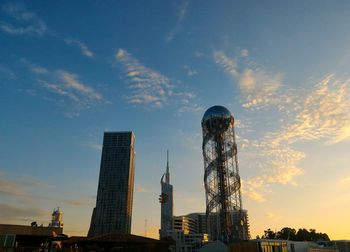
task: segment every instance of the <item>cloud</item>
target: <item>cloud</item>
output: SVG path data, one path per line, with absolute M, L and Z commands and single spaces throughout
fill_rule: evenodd
M 4 173 L 0 173 L 0 194 L 13 196 L 18 197 L 28 197 L 29 195 L 29 191 L 33 189 L 39 189 L 43 190 L 48 188 L 51 187 L 51 186 L 44 182 L 36 179 L 30 176 L 26 175 L 13 176 L 10 178 L 5 174 Z
M 282 94 L 279 92 L 283 84 L 283 75 L 279 73 L 268 73 L 263 67 L 259 66 L 253 61 L 249 65 L 245 65 L 236 59 L 230 57 L 222 51 L 214 51 L 213 55 L 216 64 L 217 64 L 237 83 L 243 99 L 243 103 L 242 106 L 247 109 L 260 109 L 270 105 L 276 105 L 281 110 L 284 108 L 285 104 L 289 104 L 293 102 L 291 94 Z M 243 57 L 248 57 L 248 50 L 244 49 L 240 52 Z M 244 66 L 239 68 L 240 64 Z
M 94 205 L 94 201 L 96 201 L 92 198 L 87 198 L 83 199 L 79 198 L 80 199 L 73 199 L 63 200 L 63 203 L 70 205 L 79 207 L 80 206 L 89 206 L 93 207 Z
M 198 74 L 197 70 L 194 69 L 186 65 L 183 66 L 183 67 L 186 72 L 187 75 L 189 76 L 193 76 Z
M 47 30 L 47 25 L 42 19 L 38 17 L 36 13 L 29 11 L 26 9 L 25 5 L 21 4 L 8 4 L 3 6 L 3 11 L 9 15 L 13 19 L 14 23 L 9 23 L 0 21 L 0 29 L 5 32 L 14 35 L 23 35 L 27 34 L 36 35 L 43 35 Z
M 248 57 L 249 55 L 249 51 L 246 49 L 242 49 L 240 52 L 241 57 Z
M 7 67 L 1 64 L 0 65 L 0 77 L 3 76 L 9 79 L 16 79 L 17 77 L 15 73 L 10 69 Z
M 128 52 L 124 49 L 118 49 L 116 56 L 117 61 L 122 65 L 124 71 L 126 82 L 131 93 L 125 97 L 128 103 L 148 108 L 161 108 L 170 104 L 175 104 L 181 108 L 183 112 L 188 111 L 196 111 L 199 106 L 193 103 L 195 96 L 192 92 L 185 92 L 179 89 L 179 84 L 171 83 L 172 81 L 166 76 L 157 71 L 143 65 Z
M 182 23 L 186 16 L 188 9 L 188 8 L 190 1 L 188 0 L 186 0 L 182 2 L 182 3 L 179 7 L 177 14 L 177 20 L 176 24 L 172 30 L 167 34 L 166 39 L 167 42 L 171 42 L 177 34 L 178 33 L 181 31 Z
M 27 67 L 28 67 L 31 72 L 35 74 L 42 75 L 48 74 L 49 73 L 48 69 L 42 66 L 37 65 L 24 58 L 21 58 L 20 61 L 23 64 Z
M 81 81 L 80 75 L 64 70 L 52 70 L 35 64 L 26 59 L 23 58 L 19 61 L 24 64 L 34 75 L 39 86 L 55 96 L 50 97 L 45 94 L 43 98 L 56 102 L 59 105 L 66 108 L 66 116 L 71 117 L 76 117 L 80 115 L 80 111 L 88 109 L 100 103 L 104 102 L 104 96 L 89 85 Z
M 194 104 L 188 105 L 184 105 L 177 110 L 178 115 L 179 114 L 192 112 L 193 113 L 203 112 L 204 110 L 204 108 L 202 106 L 195 103 Z
M 260 174 L 250 178 L 245 181 L 244 186 L 247 196 L 254 200 L 260 200 L 260 195 L 256 196 L 255 193 L 265 194 L 269 185 L 276 184 L 290 185 L 297 186 L 296 178 L 303 174 L 303 170 L 300 166 L 300 161 L 305 158 L 306 154 L 296 149 L 292 144 L 309 141 L 320 141 L 326 144 L 334 144 L 350 140 L 350 135 L 348 131 L 350 127 L 350 92 L 349 88 L 350 80 L 345 80 L 338 78 L 333 74 L 327 76 L 320 81 L 308 92 L 303 96 L 299 96 L 296 101 L 300 105 L 287 121 L 283 122 L 279 130 L 268 132 L 259 140 L 250 140 L 240 137 L 242 151 L 240 156 L 250 165 L 259 168 Z M 264 184 L 259 182 L 264 181 Z
M 73 73 L 63 70 L 50 71 L 50 73 L 46 79 L 39 76 L 38 82 L 41 87 L 63 99 L 64 100 L 58 100 L 67 108 L 66 115 L 69 117 L 76 117 L 80 115 L 80 111 L 88 109 L 97 104 L 103 102 L 103 96 L 93 88 L 86 84 L 81 81 L 79 76 Z
M 278 215 L 272 212 L 265 212 L 264 216 L 268 219 L 273 220 L 279 220 L 281 217 Z
M 103 145 L 101 144 L 92 143 L 88 143 L 87 145 L 88 147 L 98 151 L 100 151 L 98 152 L 102 151 Z
M 13 224 L 13 222 L 26 221 L 30 222 L 33 221 L 40 219 L 46 219 L 50 216 L 49 212 L 43 209 L 39 208 L 28 207 L 22 206 L 18 206 L 2 203 L 0 203 L 0 219 L 3 224 L 4 222 Z
M 150 191 L 145 187 L 144 187 L 141 185 L 136 185 L 135 187 L 135 191 L 138 193 L 145 193 Z
M 81 77 L 76 74 L 65 70 L 50 70 L 46 68 L 33 63 L 26 59 L 23 58 L 19 61 L 24 64 L 34 75 L 38 84 L 43 88 L 50 93 L 54 94 L 54 99 L 44 96 L 45 99 L 53 100 L 62 106 L 67 108 L 66 115 L 69 117 L 75 117 L 80 115 L 79 112 L 90 108 L 95 105 L 104 101 L 103 96 L 91 86 L 81 81 Z
M 92 58 L 94 57 L 94 53 L 90 50 L 86 44 L 79 40 L 75 39 L 68 38 L 64 40 L 66 44 L 70 45 L 74 45 L 78 47 L 81 51 L 82 55 L 87 57 Z
M 64 84 L 64 86 L 68 89 L 73 91 L 92 100 L 100 100 L 102 99 L 102 95 L 97 92 L 91 87 L 85 84 L 80 81 L 78 75 L 65 71 L 58 71 L 58 75 Z
M 22 188 L 16 183 L 6 178 L 5 177 L 3 174 L 0 174 L 0 194 L 14 196 L 23 196 L 27 195 L 26 191 Z
M 276 134 L 272 134 L 275 139 L 273 143 L 277 145 L 282 142 L 290 144 L 299 141 L 324 139 L 330 144 L 346 141 L 350 140 L 350 80 L 344 80 L 338 79 L 333 75 L 329 75 L 319 82 L 301 104 L 303 105 L 297 114 L 294 121 L 290 124 L 285 126 L 284 129 Z
M 153 107 L 163 107 L 167 103 L 168 99 L 173 93 L 169 78 L 156 71 L 151 69 L 144 66 L 136 59 L 124 49 L 118 49 L 116 56 L 117 60 L 123 64 L 125 71 L 125 76 L 128 80 L 129 88 L 133 92 L 127 98 L 128 103 L 134 104 L 145 105 L 149 105 Z

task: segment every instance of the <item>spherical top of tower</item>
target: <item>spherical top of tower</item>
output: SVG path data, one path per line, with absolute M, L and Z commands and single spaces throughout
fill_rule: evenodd
M 205 112 L 203 117 L 202 120 L 202 127 L 203 129 L 213 133 L 215 132 L 219 132 L 227 130 L 231 123 L 233 124 L 233 117 L 228 109 L 222 106 L 217 105 L 211 107 Z

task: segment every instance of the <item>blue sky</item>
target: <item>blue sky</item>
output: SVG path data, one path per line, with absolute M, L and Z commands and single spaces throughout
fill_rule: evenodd
M 132 233 L 145 235 L 144 222 L 147 218 L 147 235 L 156 237 L 158 232 L 160 207 L 157 200 L 160 189 L 160 178 L 165 168 L 166 149 L 170 149 L 171 180 L 174 186 L 175 202 L 175 215 L 205 210 L 200 122 L 205 109 L 217 104 L 227 106 L 235 117 L 240 171 L 243 182 L 243 205 L 249 212 L 252 236 L 261 235 L 266 228 L 279 229 L 285 226 L 312 228 L 328 233 L 334 239 L 350 239 L 349 223 L 350 199 L 349 147 L 350 131 L 349 70 L 350 62 L 349 3 L 345 1 L 303 1 L 284 3 L 277 1 L 218 1 L 185 1 L 85 2 L 1 2 L 0 10 L 0 222 L 26 224 L 34 220 L 47 225 L 53 207 L 61 206 L 64 212 L 65 232 L 70 235 L 86 234 L 96 196 L 103 131 L 131 130 L 135 132 L 137 153 Z

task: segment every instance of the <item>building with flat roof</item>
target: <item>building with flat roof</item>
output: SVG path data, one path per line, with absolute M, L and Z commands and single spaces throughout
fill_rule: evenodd
M 183 234 L 197 234 L 198 232 L 198 228 L 197 221 L 188 216 L 174 216 L 173 220 L 174 226 L 174 230 L 181 230 L 185 233 Z
M 134 182 L 135 158 L 135 148 L 134 150 L 135 138 L 133 132 L 105 132 L 104 135 L 100 171 L 96 202 L 96 206 L 93 211 L 90 227 L 88 234 L 89 237 L 111 233 L 126 234 L 130 234 L 131 230 L 133 196 Z

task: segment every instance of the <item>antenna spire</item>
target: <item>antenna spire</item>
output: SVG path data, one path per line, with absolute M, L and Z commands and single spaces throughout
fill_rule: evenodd
M 169 150 L 167 150 L 167 158 L 166 173 L 166 183 L 168 184 L 170 183 L 170 179 L 169 166 Z

